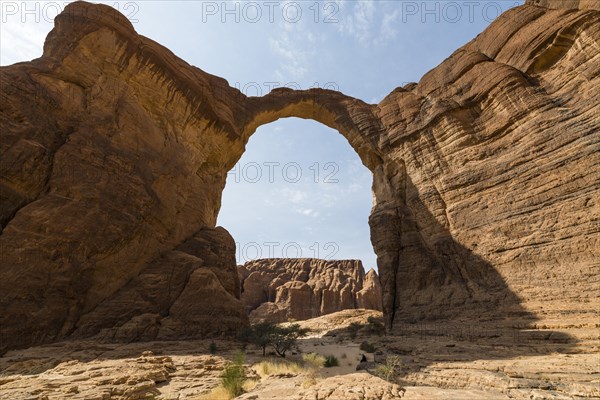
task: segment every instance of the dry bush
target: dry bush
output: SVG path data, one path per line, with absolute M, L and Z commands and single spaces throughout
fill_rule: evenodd
M 269 376 L 276 375 L 301 374 L 300 373 L 304 372 L 304 368 L 302 368 L 299 364 L 292 362 L 288 362 L 280 360 L 271 360 L 269 361 L 263 361 L 257 364 L 253 367 L 259 376 L 264 379 Z

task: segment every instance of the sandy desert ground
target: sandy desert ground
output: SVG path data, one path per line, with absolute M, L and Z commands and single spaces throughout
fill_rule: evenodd
M 417 326 L 394 335 L 377 335 L 363 327 L 354 338 L 347 328 L 354 322 L 368 326 L 367 317 L 380 317 L 380 312 L 364 310 L 348 310 L 301 322 L 302 326 L 310 328 L 312 333 L 300 342 L 299 351 L 288 356 L 286 362 L 298 361 L 303 353 L 315 352 L 322 355 L 335 355 L 340 366 L 321 369 L 313 379 L 306 369 L 278 371 L 266 375 L 259 372 L 257 365 L 264 360 L 260 350 L 248 347 L 245 353 L 246 372 L 253 382 L 241 399 L 450 399 L 581 399 L 600 398 L 600 357 L 597 327 L 580 328 L 576 345 L 564 340 L 567 335 L 545 329 L 530 329 L 528 337 L 523 330 L 517 343 L 515 337 L 474 335 L 477 330 L 466 331 L 461 337 Z M 220 375 L 240 344 L 233 341 L 217 340 L 217 352 L 209 354 L 211 340 L 117 344 L 83 340 L 65 342 L 10 352 L 0 359 L 0 399 L 196 399 L 219 398 Z M 402 362 L 397 384 L 389 383 L 364 371 L 355 371 L 362 354 L 367 356 L 371 368 L 375 361 L 383 362 L 388 354 L 399 355 Z M 373 353 L 364 353 L 358 346 L 366 340 L 378 349 Z M 266 360 L 283 361 L 271 355 Z

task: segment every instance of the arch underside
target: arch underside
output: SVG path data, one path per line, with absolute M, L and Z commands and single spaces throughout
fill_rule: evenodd
M 339 92 L 321 89 L 295 90 L 282 88 L 274 90 L 265 96 L 247 98 L 245 108 L 251 110 L 251 115 L 242 122 L 242 135 L 246 139 L 255 132 L 258 127 L 281 118 L 294 117 L 314 120 L 336 130 L 346 138 L 363 163 L 369 170 L 374 171 L 383 161 L 375 142 L 383 129 L 381 122 L 375 115 L 375 105 L 367 104 L 360 100 L 345 95 Z

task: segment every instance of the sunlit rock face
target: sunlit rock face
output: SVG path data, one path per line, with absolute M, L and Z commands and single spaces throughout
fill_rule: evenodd
M 160 45 L 136 33 L 125 17 L 107 6 L 76 2 L 66 7 L 46 41 L 41 59 L 0 68 L 2 104 L 0 111 L 1 186 L 0 350 L 56 341 L 67 337 L 100 335 L 112 340 L 142 340 L 232 333 L 249 322 L 241 302 L 232 239 L 224 229 L 215 227 L 226 174 L 240 158 L 249 138 L 259 126 L 289 116 L 313 119 L 341 132 L 373 174 L 374 204 L 369 222 L 381 280 L 383 309 L 388 328 L 424 319 L 463 318 L 476 321 L 557 318 L 589 318 L 598 309 L 600 190 L 600 117 L 600 14 L 581 1 L 571 3 L 583 10 L 528 5 L 508 10 L 485 31 L 415 83 L 395 89 L 379 104 L 372 105 L 336 92 L 317 89 L 303 91 L 280 89 L 260 98 L 248 98 L 223 80 L 188 64 Z M 541 0 L 536 4 L 557 6 L 552 0 Z
M 238 267 L 242 289 L 241 299 L 248 311 L 251 322 L 286 322 L 290 320 L 304 320 L 348 309 L 364 309 L 381 310 L 381 288 L 377 274 L 373 269 L 365 273 L 361 260 L 326 260 L 310 258 L 274 258 L 250 261 Z
M 526 0 L 526 5 L 533 5 L 555 9 L 587 9 L 600 10 L 600 3 L 596 0 Z

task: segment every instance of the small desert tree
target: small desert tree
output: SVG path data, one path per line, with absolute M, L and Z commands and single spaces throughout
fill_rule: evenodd
M 305 328 L 301 328 L 298 324 L 293 324 L 288 326 L 276 326 L 270 336 L 271 340 L 271 344 L 278 355 L 285 358 L 286 352 L 297 345 L 297 340 L 307 334 L 309 330 Z
M 263 357 L 266 356 L 266 350 L 268 346 L 272 346 L 276 353 L 281 357 L 285 357 L 286 352 L 297 345 L 297 339 L 306 335 L 309 329 L 303 329 L 297 324 L 286 326 L 281 326 L 266 322 L 262 322 L 249 326 L 240 336 L 240 340 L 251 343 L 262 349 Z
M 272 340 L 272 335 L 276 327 L 274 324 L 267 322 L 263 322 L 254 324 L 242 331 L 240 335 L 240 338 L 242 341 L 251 343 L 262 349 L 263 357 L 267 356 L 266 355 L 266 348 L 271 344 Z

